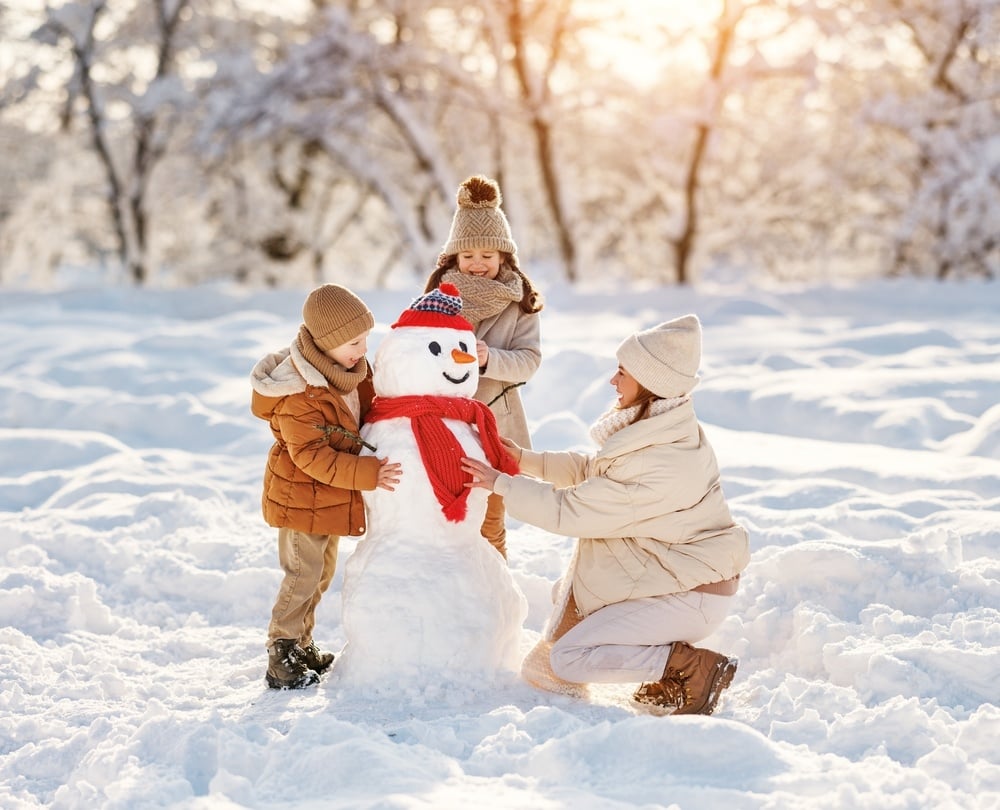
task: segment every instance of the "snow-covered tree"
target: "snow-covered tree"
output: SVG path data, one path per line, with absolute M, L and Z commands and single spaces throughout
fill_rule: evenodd
M 898 215 L 890 261 L 891 272 L 937 276 L 976 276 L 992 278 L 1000 272 L 1000 32 L 1000 4 L 995 0 L 922 0 L 918 2 L 884 0 L 870 9 L 884 24 L 887 38 L 896 44 L 898 55 L 884 66 L 893 71 L 896 85 L 872 102 L 871 120 L 895 134 L 900 157 L 889 163 L 905 177 L 909 193 L 892 203 Z
M 0 59 L 0 136 L 9 144 L 0 197 L 0 273 L 36 255 L 44 265 L 90 258 L 139 282 L 234 278 L 263 284 L 302 284 L 333 280 L 380 284 L 396 273 L 425 278 L 447 233 L 459 180 L 479 171 L 497 177 L 525 266 L 544 260 L 575 280 L 612 274 L 660 282 L 693 281 L 709 266 L 756 269 L 782 277 L 911 272 L 947 276 L 996 275 L 998 216 L 997 0 L 874 0 L 715 0 L 675 14 L 653 0 L 613 4 L 590 0 L 323 0 L 272 9 L 229 0 L 69 0 L 61 5 L 0 13 L 5 59 Z M 38 251 L 42 208 L 60 249 Z M 30 144 L 43 144 L 48 160 L 33 160 Z
M 107 202 L 116 235 L 120 260 L 137 284 L 149 277 L 149 190 L 153 174 L 165 153 L 177 116 L 181 114 L 187 99 L 177 74 L 178 32 L 189 12 L 188 0 L 153 0 L 131 6 L 112 6 L 105 0 L 67 4 L 58 7 L 46 6 L 46 19 L 34 33 L 35 40 L 54 49 L 70 69 L 64 73 L 65 125 L 73 126 L 76 111 L 82 116 L 91 146 L 103 169 Z
M 270 196 L 279 195 L 291 215 L 261 238 L 270 240 L 270 250 L 307 251 L 317 269 L 351 226 L 371 239 L 366 258 L 370 265 L 401 264 L 428 273 L 444 235 L 457 181 L 454 168 L 440 142 L 436 122 L 444 103 L 436 97 L 437 88 L 448 82 L 461 93 L 475 86 L 455 65 L 436 65 L 439 54 L 413 45 L 407 14 L 353 18 L 343 7 L 323 9 L 301 26 L 301 41 L 288 45 L 280 61 L 249 74 L 241 66 L 229 73 L 222 64 L 211 89 L 205 133 L 214 165 L 233 167 L 232 156 L 245 148 L 258 157 L 270 151 Z M 372 232 L 366 224 L 374 219 L 383 224 Z

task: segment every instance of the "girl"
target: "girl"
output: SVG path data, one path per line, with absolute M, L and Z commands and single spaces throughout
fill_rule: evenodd
M 701 327 L 693 314 L 629 336 L 617 350 L 619 366 L 611 380 L 619 400 L 591 429 L 599 449 L 593 456 L 570 452 L 536 453 L 509 446 L 525 474 L 505 475 L 474 459 L 465 459 L 462 468 L 474 478 L 471 484 L 505 495 L 512 516 L 552 532 L 580 537 L 543 640 L 528 657 L 521 671 L 536 685 L 571 692 L 574 685 L 589 683 L 642 682 L 632 699 L 657 713 L 710 714 L 734 675 L 738 662 L 717 652 L 690 646 L 711 634 L 725 619 L 741 573 L 750 560 L 747 531 L 734 523 L 722 491 L 717 461 L 694 413 L 690 393 L 696 384 L 701 352 Z
M 494 413 L 500 434 L 522 447 L 531 447 L 525 412 L 517 388 L 533 376 L 541 361 L 539 321 L 538 313 L 543 309 L 542 298 L 519 267 L 516 254 L 517 248 L 501 205 L 502 197 L 497 182 L 484 176 L 471 176 L 458 187 L 457 205 L 448 239 L 425 287 L 426 294 L 447 281 L 459 289 L 463 304 L 461 315 L 472 324 L 477 341 L 480 382 L 474 398 L 487 404 Z M 506 558 L 505 510 L 502 495 L 490 494 L 481 534 Z

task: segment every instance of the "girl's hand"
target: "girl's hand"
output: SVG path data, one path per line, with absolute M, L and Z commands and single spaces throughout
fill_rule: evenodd
M 464 485 L 468 488 L 481 488 L 492 491 L 496 480 L 499 476 L 499 472 L 488 465 L 478 460 L 465 457 L 461 460 L 462 470 L 471 476 L 472 480 Z
M 398 463 L 390 463 L 388 458 L 379 458 L 380 467 L 378 472 L 377 483 L 377 488 L 381 488 L 390 491 L 395 491 L 394 485 L 398 485 L 401 472 L 401 465 Z
M 477 340 L 476 349 L 479 367 L 482 369 L 487 365 L 489 354 L 489 348 L 486 343 L 480 340 Z
M 501 436 L 500 440 L 503 445 L 519 464 L 520 464 L 522 458 L 523 448 L 511 439 Z

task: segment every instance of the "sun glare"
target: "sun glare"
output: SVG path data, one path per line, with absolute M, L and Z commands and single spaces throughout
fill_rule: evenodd
M 594 63 L 637 85 L 654 84 L 667 66 L 696 71 L 704 68 L 708 59 L 698 35 L 711 27 L 721 12 L 722 0 L 585 0 L 579 6 L 581 17 L 595 21 L 595 26 L 583 33 Z

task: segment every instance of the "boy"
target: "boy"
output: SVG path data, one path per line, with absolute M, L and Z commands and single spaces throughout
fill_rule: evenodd
M 272 612 L 267 641 L 269 656 L 266 681 L 270 688 L 295 689 L 314 685 L 333 662 L 334 654 L 321 651 L 313 639 L 316 607 L 334 577 L 340 535 L 356 536 L 365 532 L 365 514 L 361 491 L 380 487 L 392 491 L 401 467 L 374 456 L 361 457 L 360 423 L 374 396 L 366 354 L 368 336 L 375 323 L 371 311 L 352 291 L 338 285 L 327 284 L 312 291 L 305 302 L 299 334 L 289 347 L 260 359 L 251 373 L 253 414 L 269 422 L 274 439 L 264 474 L 262 505 L 265 521 L 278 529 L 278 554 L 284 576 Z

